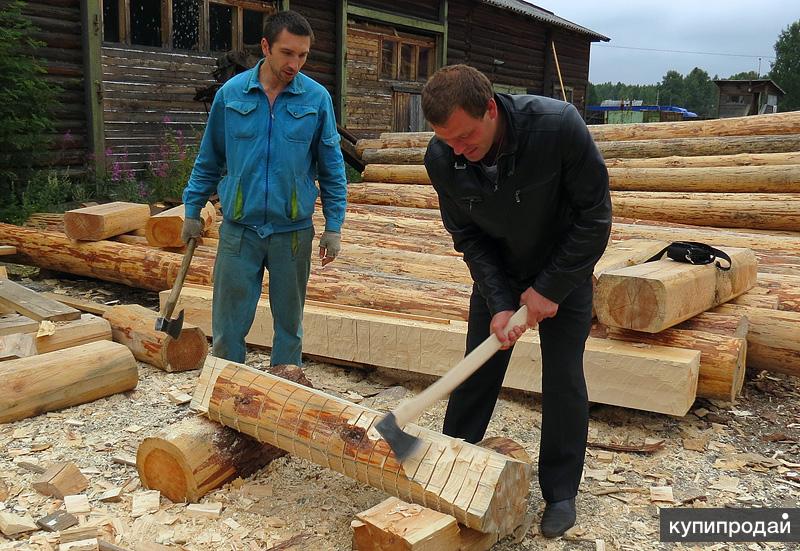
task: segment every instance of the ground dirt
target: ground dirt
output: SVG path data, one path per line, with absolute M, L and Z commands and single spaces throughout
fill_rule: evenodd
M 91 482 L 86 492 L 93 510 L 79 519 L 100 526 L 105 539 L 127 549 L 244 550 L 350 550 L 353 515 L 382 501 L 387 495 L 310 462 L 288 456 L 278 459 L 246 481 L 236 481 L 204 497 L 202 501 L 223 503 L 221 519 L 192 518 L 185 514 L 186 504 L 173 504 L 163 497 L 158 513 L 131 517 L 132 496 L 141 491 L 135 466 L 113 462 L 115 455 L 135 456 L 139 441 L 191 413 L 186 405 L 172 405 L 166 394 L 175 388 L 191 393 L 197 372 L 167 373 L 140 363 L 140 382 L 134 391 L 0 426 L 0 510 L 39 518 L 64 506 L 59 500 L 39 494 L 30 485 L 37 476 L 29 464 L 45 466 L 55 461 L 73 461 Z M 521 542 L 501 541 L 493 549 L 500 551 L 538 549 L 672 549 L 674 544 L 659 544 L 659 507 L 796 507 L 800 484 L 800 390 L 797 378 L 750 372 L 741 398 L 735 405 L 698 399 L 691 414 L 678 418 L 602 405 L 592 405 L 586 467 L 578 498 L 578 525 L 563 538 L 549 541 L 538 534 L 538 517 L 543 506 L 537 483 L 531 488 L 530 509 L 536 513 L 536 520 Z M 378 409 L 390 409 L 404 397 L 422 390 L 431 380 L 400 373 L 307 362 L 305 373 L 317 389 Z M 38 291 L 54 291 L 106 303 L 138 303 L 156 310 L 157 294 L 97 281 L 10 265 L 10 277 Z M 487 435 L 507 436 L 521 444 L 536 459 L 542 407 L 537 396 L 505 391 L 499 400 Z M 0 537 L 0 549 L 58 549 L 56 536 L 40 530 L 15 539 Z M 418 424 L 440 430 L 445 406 L 444 400 L 424 414 Z M 662 442 L 664 447 L 651 452 L 622 452 L 603 449 L 604 443 L 640 446 Z M 783 544 L 707 544 L 704 549 L 784 549 Z M 97 499 L 106 488 L 124 486 L 122 502 L 104 503 Z M 268 351 L 251 349 L 246 362 L 255 368 L 269 365 Z

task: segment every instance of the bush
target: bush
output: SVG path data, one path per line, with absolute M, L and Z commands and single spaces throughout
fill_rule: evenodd
M 158 152 L 152 152 L 147 165 L 146 179 L 149 190 L 149 196 L 152 201 L 166 200 L 173 202 L 180 202 L 183 190 L 187 183 L 191 174 L 198 148 L 198 145 L 188 144 L 181 129 L 173 130 L 169 127 L 170 118 L 164 117 L 165 129 L 160 141 Z
M 0 122 L 0 196 L 11 199 L 4 199 L 6 208 L 20 204 L 25 190 L 24 182 L 31 174 L 38 152 L 46 150 L 53 128 L 49 113 L 56 104 L 58 88 L 48 83 L 43 77 L 45 70 L 33 54 L 34 49 L 43 45 L 32 38 L 33 25 L 22 13 L 24 2 L 13 0 L 9 2 L 3 2 L 0 8 Z

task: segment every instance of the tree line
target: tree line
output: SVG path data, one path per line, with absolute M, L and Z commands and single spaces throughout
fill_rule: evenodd
M 718 87 L 712 82 L 722 77 L 715 75 L 712 79 L 705 70 L 696 67 L 685 76 L 676 70 L 670 70 L 664 75 L 659 83 L 644 85 L 606 82 L 597 84 L 589 83 L 587 95 L 588 105 L 599 105 L 602 100 L 641 100 L 648 105 L 671 105 L 685 108 L 703 118 L 713 118 L 717 117 Z M 787 94 L 779 100 L 779 111 L 800 110 L 800 21 L 796 21 L 781 32 L 774 46 L 776 58 L 767 74 L 759 76 L 756 71 L 743 72 L 732 75 L 726 78 L 748 80 L 752 79 L 769 78 L 776 82 Z

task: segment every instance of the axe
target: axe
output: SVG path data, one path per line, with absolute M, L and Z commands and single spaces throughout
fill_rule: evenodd
M 421 440 L 403 431 L 402 427 L 418 418 L 420 414 L 438 400 L 448 395 L 494 355 L 501 348 L 501 343 L 493 332 L 489 337 L 467 355 L 437 381 L 416 396 L 402 403 L 394 410 L 386 414 L 375 426 L 380 435 L 389 445 L 397 458 L 402 461 L 412 454 Z M 510 319 L 504 330 L 504 334 L 514 327 L 520 325 L 525 325 L 527 320 L 527 307 L 523 305 Z
M 173 320 L 171 317 L 179 297 L 197 242 L 197 238 L 191 238 L 188 242 L 181 265 L 168 298 L 160 315 L 156 320 L 155 325 L 155 330 L 164 332 L 173 338 L 177 340 L 181 334 L 184 316 L 183 310 L 181 310 L 177 318 Z

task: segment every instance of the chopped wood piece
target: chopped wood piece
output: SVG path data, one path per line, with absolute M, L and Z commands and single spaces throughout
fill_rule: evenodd
M 99 551 L 128 551 L 128 549 L 118 546 L 101 539 L 98 539 L 98 547 Z
M 132 510 L 131 515 L 134 517 L 138 517 L 148 513 L 154 513 L 159 510 L 160 502 L 160 492 L 157 490 L 145 490 L 133 494 Z
M 122 487 L 115 487 L 107 490 L 100 495 L 98 499 L 103 502 L 117 502 L 121 501 L 121 496 L 123 492 Z
M 71 462 L 60 462 L 51 465 L 39 479 L 33 482 L 32 487 L 42 494 L 55 497 L 63 500 L 65 496 L 77 494 L 88 488 L 89 482 L 83 475 L 75 464 Z
M 0 279 L 8 279 L 8 274 L 7 270 L 5 266 L 0 265 Z M 0 310 L 1 313 L 3 311 L 1 310 Z
M 64 233 L 72 240 L 98 241 L 145 227 L 150 217 L 150 205 L 144 204 L 121 202 L 113 202 L 64 212 Z
M 16 313 L 0 314 L 0 336 L 4 335 L 8 335 L 16 333 L 36 333 L 39 326 L 38 322 L 25 316 Z
M 650 488 L 650 501 L 670 502 L 674 502 L 673 490 L 671 486 L 654 486 Z
M 665 445 L 665 441 L 661 440 L 653 443 L 646 443 L 639 445 L 609 443 L 590 441 L 587 442 L 587 447 L 602 449 L 613 451 L 643 453 L 651 453 L 663 449 Z
M 186 509 L 186 516 L 192 517 L 219 518 L 221 514 L 223 505 L 217 501 L 212 503 L 197 503 L 188 505 Z
M 0 245 L 0 256 L 4 256 L 17 254 L 16 253 L 16 248 L 12 246 L 4 245 Z
M 149 218 L 146 224 L 145 230 L 148 243 L 154 247 L 180 247 L 184 245 L 181 236 L 182 229 L 185 216 L 185 205 L 180 205 L 171 209 L 164 211 Z M 200 216 L 204 223 L 204 228 L 208 228 L 212 226 L 216 219 L 216 212 L 212 204 L 209 201 L 201 211 Z
M 138 366 L 132 354 L 125 346 L 109 341 L 100 341 L 28 358 L 24 358 L 0 363 L 0 423 L 22 419 L 45 412 L 88 402 L 134 388 L 138 381 Z
M 66 543 L 94 538 L 98 537 L 98 527 L 94 526 L 83 526 L 81 527 L 76 527 L 65 530 L 60 533 L 59 538 L 60 543 Z
M 65 507 L 68 512 L 74 514 L 88 513 L 92 510 L 87 496 L 81 494 L 79 495 L 67 495 L 63 497 Z
M 395 497 L 390 497 L 372 508 L 357 514 L 356 520 L 351 523 L 353 530 L 353 549 L 360 551 L 413 551 L 423 549 L 447 551 L 457 551 L 460 546 L 460 536 L 458 524 L 454 517 L 419 505 L 406 503 Z
M 170 402 L 177 405 L 181 405 L 186 403 L 191 402 L 192 396 L 182 391 L 176 390 L 172 390 L 167 395 Z
M 14 536 L 21 533 L 39 530 L 38 526 L 30 515 L 26 514 L 23 516 L 4 511 L 0 511 L 0 532 L 7 536 Z
M 69 528 L 78 524 L 78 519 L 73 515 L 65 511 L 60 510 L 36 520 L 37 525 L 49 532 L 56 532 L 68 529 Z
M 34 320 L 39 321 L 46 319 L 52 321 L 80 319 L 80 312 L 59 302 L 44 297 L 30 289 L 7 279 L 0 279 L 0 305 L 13 310 Z
M 0 336 L 0 361 L 4 361 L 28 357 L 37 355 L 36 338 L 35 334 L 25 333 L 15 333 L 15 334 Z
M 118 453 L 120 454 L 115 454 L 112 458 L 112 462 L 118 464 L 130 466 L 136 466 L 136 459 L 133 455 L 122 453 Z
M 60 544 L 58 550 L 59 551 L 95 551 L 99 549 L 98 544 L 98 538 L 91 538 Z
M 81 311 L 100 316 L 102 316 L 111 307 L 94 301 L 71 296 L 45 292 L 40 294 L 46 297 L 60 302 Z

